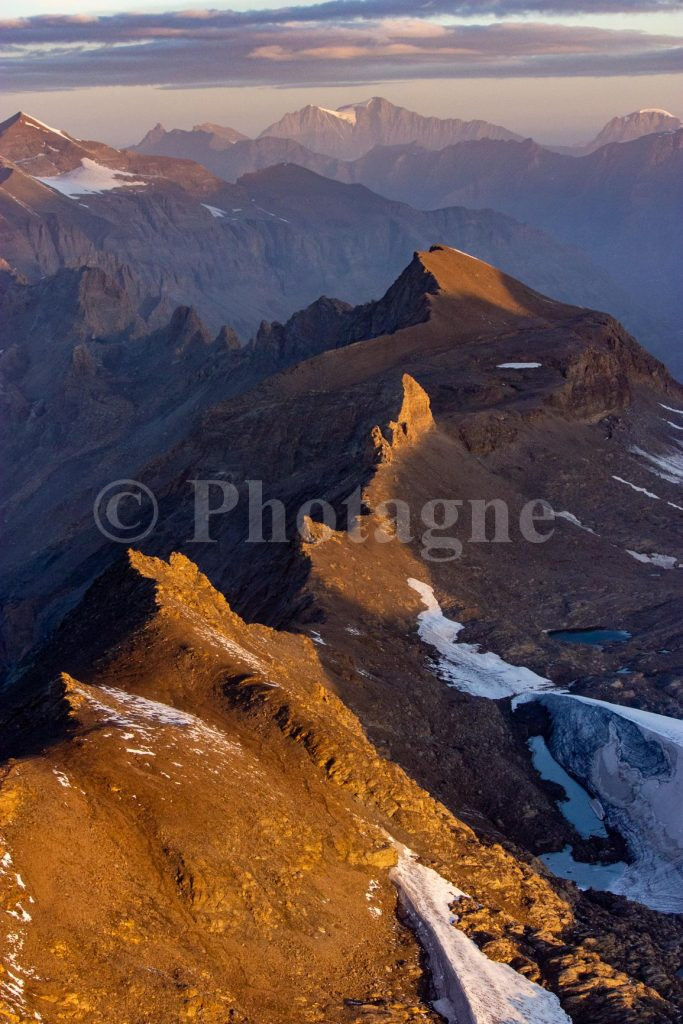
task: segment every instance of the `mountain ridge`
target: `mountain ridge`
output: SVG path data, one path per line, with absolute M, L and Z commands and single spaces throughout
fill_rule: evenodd
M 550 688 L 575 688 L 672 715 L 683 707 L 664 651 L 678 651 L 680 574 L 654 570 L 628 551 L 671 551 L 680 512 L 679 482 L 663 478 L 645 456 L 665 457 L 673 442 L 661 407 L 683 408 L 683 388 L 608 315 L 556 301 L 463 252 L 438 244 L 417 252 L 380 300 L 358 307 L 325 298 L 237 350 L 227 330 L 214 339 L 187 304 L 175 311 L 167 328 L 147 335 L 123 285 L 90 267 L 57 282 L 71 297 L 46 354 L 61 346 L 69 390 L 66 403 L 59 389 L 37 418 L 16 424 L 34 501 L 21 494 L 13 517 L 3 508 L 5 565 L 17 556 L 3 587 L 3 636 L 27 645 L 3 692 L 0 737 L 6 759 L 0 790 L 1 895 L 11 908 L 30 906 L 31 921 L 12 919 L 12 970 L 25 984 L 0 991 L 15 1015 L 77 1013 L 96 1024 L 118 1013 L 248 1024 L 265 1012 L 276 1022 L 438 1024 L 427 985 L 440 983 L 420 921 L 397 912 L 402 877 L 439 879 L 444 926 L 487 974 L 482 997 L 488 1008 L 497 965 L 517 994 L 582 1024 L 674 1024 L 680 1009 L 680 920 L 608 892 L 586 893 L 550 872 L 545 856 L 570 847 L 585 869 L 627 856 L 618 828 L 587 840 L 563 814 L 560 793 L 534 769 L 527 741 L 552 729 L 542 705 L 517 714 L 509 702 L 469 693 L 444 678 L 441 650 L 425 640 L 424 592 L 442 629 L 467 637 L 450 648 L 544 675 Z M 124 396 L 152 416 L 82 459 L 72 459 L 59 417 L 70 425 L 78 398 L 104 409 L 101 387 L 127 369 Z M 158 525 L 132 553 L 103 538 L 92 519 L 99 489 L 122 477 L 137 479 L 157 496 Z M 529 503 L 545 496 L 560 513 L 548 543 L 468 543 L 467 509 L 472 498 L 505 502 L 513 532 Z M 50 310 L 55 281 L 8 285 L 26 321 L 10 376 L 48 371 L 32 295 Z M 240 499 L 232 512 L 209 517 L 210 543 L 195 543 L 195 480 L 218 480 L 235 487 Z M 588 618 L 624 626 L 634 638 L 627 648 L 573 648 L 552 638 L 557 625 L 581 626 Z M 252 542 L 251 483 L 261 480 L 261 501 L 282 501 L 286 537 L 282 543 Z M 462 506 L 457 529 L 423 512 L 439 495 Z M 391 509 L 398 500 L 411 517 L 410 540 L 396 538 Z M 462 538 L 462 558 L 426 558 L 455 539 Z M 332 527 L 315 518 L 320 500 L 337 516 Z M 112 324 L 121 334 L 88 337 Z M 21 319 L 9 321 L 18 348 Z M 96 441 L 91 422 L 79 434 Z
M 455 118 L 426 117 L 397 106 L 381 97 L 373 97 L 368 101 L 344 106 L 332 111 L 325 108 L 309 105 L 296 112 L 288 114 L 262 131 L 259 137 L 282 136 L 293 139 L 315 152 L 347 159 L 357 157 L 379 144 L 419 143 L 430 149 L 440 149 L 443 145 L 470 138 L 490 137 L 497 138 L 520 138 L 515 134 L 500 126 L 483 121 L 465 121 Z

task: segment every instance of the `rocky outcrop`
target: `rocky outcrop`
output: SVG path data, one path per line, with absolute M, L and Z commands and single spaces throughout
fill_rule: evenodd
M 344 1020 L 357 1000 L 382 1024 L 426 1016 L 417 941 L 396 918 L 389 872 L 396 856 L 390 835 L 470 896 L 456 923 L 483 952 L 555 991 L 576 1024 L 676 1021 L 678 921 L 617 898 L 587 895 L 549 873 L 534 856 L 573 842 L 574 832 L 534 770 L 522 732 L 505 702 L 491 702 L 444 685 L 416 631 L 417 599 L 408 578 L 433 588 L 446 615 L 462 621 L 466 639 L 562 684 L 590 674 L 619 682 L 623 651 L 561 648 L 548 632 L 568 619 L 615 623 L 644 638 L 626 657 L 659 667 L 678 643 L 678 573 L 657 573 L 625 554 L 645 534 L 648 550 L 665 551 L 676 513 L 676 484 L 657 479 L 658 500 L 636 491 L 646 475 L 630 448 L 662 436 L 662 404 L 681 409 L 679 388 L 605 317 L 554 302 L 468 255 L 441 246 L 419 254 L 378 315 L 324 300 L 288 327 L 272 326 L 270 357 L 216 343 L 187 306 L 174 315 L 174 332 L 186 347 L 175 357 L 167 328 L 138 337 L 68 338 L 62 342 L 63 374 L 21 437 L 20 480 L 6 514 L 8 577 L 3 638 L 21 645 L 63 620 L 50 640 L 29 651 L 3 695 L 0 731 L 7 774 L 0 788 L 0 840 L 35 899 L 25 937 L 26 1004 L 108 1021 L 115 997 L 127 1016 L 252 1021 L 266 1010 L 273 1022 Z M 159 501 L 158 525 L 137 552 L 112 565 L 121 548 L 105 542 L 92 520 L 93 494 L 124 476 L 148 485 Z M 235 510 L 210 517 L 210 544 L 194 541 L 193 480 L 222 481 L 238 490 Z M 501 498 L 515 543 L 469 542 L 468 505 Z M 546 544 L 524 543 L 517 525 L 524 506 L 541 495 L 569 513 Z M 250 482 L 261 480 L 263 500 L 281 501 L 288 535 L 271 543 L 251 537 Z M 559 404 L 572 366 L 594 351 L 607 360 L 587 391 L 594 408 Z M 612 359 L 619 365 L 631 399 L 618 415 L 595 416 Z M 299 513 L 322 499 L 337 516 L 336 530 L 315 522 L 304 539 L 297 530 Z M 13 352 L 8 367 L 23 387 L 32 367 L 52 384 L 39 360 Z M 354 316 L 393 331 L 345 344 Z M 408 538 L 390 528 L 392 498 L 411 514 Z M 310 351 L 317 353 L 268 377 L 271 366 Z M 516 429 L 485 429 L 485 416 Z M 428 317 L 403 323 L 416 307 Z
M 390 462 L 396 450 L 420 443 L 435 426 L 431 411 L 429 396 L 414 378 L 404 373 L 401 384 L 403 395 L 400 409 L 396 420 L 390 420 L 383 432 L 378 425 L 371 431 L 371 440 L 375 462 Z

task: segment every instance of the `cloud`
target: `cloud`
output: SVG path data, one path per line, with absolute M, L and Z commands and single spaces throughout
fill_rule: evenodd
M 541 16 L 585 9 L 595 12 L 671 11 L 682 6 L 669 0 L 574 0 L 571 4 L 562 0 L 436 0 L 328 0 L 318 4 L 269 10 L 231 11 L 202 10 L 187 12 L 101 16 L 46 16 L 0 21 L 0 85 L 6 92 L 60 89 L 94 85 L 157 85 L 174 87 L 225 84 L 342 84 L 416 77 L 541 76 L 647 74 L 683 70 L 683 39 L 674 36 L 543 22 Z M 454 23 L 444 15 L 492 14 L 502 19 L 536 11 L 538 20 L 495 20 L 492 24 Z

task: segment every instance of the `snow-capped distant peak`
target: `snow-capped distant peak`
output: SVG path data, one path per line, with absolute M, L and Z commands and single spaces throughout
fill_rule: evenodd
M 643 108 L 637 112 L 640 114 L 654 113 L 673 118 L 676 117 L 672 113 L 662 108 Z

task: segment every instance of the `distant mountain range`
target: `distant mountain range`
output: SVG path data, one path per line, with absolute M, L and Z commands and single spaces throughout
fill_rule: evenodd
M 523 137 L 499 125 L 482 120 L 467 121 L 456 118 L 426 117 L 396 105 L 381 97 L 373 97 L 367 101 L 332 109 L 310 104 L 297 111 L 288 113 L 265 129 L 253 140 L 231 128 L 208 123 L 198 124 L 191 130 L 174 129 L 168 132 L 158 123 L 133 149 L 140 152 L 191 158 L 206 163 L 198 157 L 207 150 L 222 153 L 239 143 L 278 139 L 295 143 L 317 155 L 352 161 L 376 147 L 414 144 L 428 150 L 438 150 L 460 142 L 487 139 L 522 141 Z M 595 137 L 584 145 L 567 147 L 549 146 L 545 148 L 571 155 L 584 155 L 612 142 L 626 142 L 650 134 L 675 131 L 683 127 L 683 121 L 665 110 L 651 108 L 612 118 Z M 209 169 L 221 174 L 237 164 L 219 163 Z M 282 160 L 286 159 L 287 150 L 272 147 L 270 153 Z M 256 164 L 241 167 L 241 171 L 256 169 Z M 255 160 L 262 149 L 258 147 L 253 151 Z
M 559 152 L 481 122 L 460 122 L 425 119 L 379 100 L 331 112 L 313 106 L 287 116 L 256 139 L 228 142 L 204 131 L 163 133 L 155 143 L 148 138 L 136 149 L 190 156 L 228 181 L 277 163 L 296 163 L 320 174 L 348 183 L 362 183 L 382 195 L 428 209 L 460 205 L 498 210 L 540 229 L 563 244 L 577 248 L 611 277 L 648 313 L 649 323 L 633 317 L 622 303 L 610 306 L 607 296 L 602 303 L 619 314 L 643 340 L 679 374 L 683 374 L 683 308 L 680 285 L 680 268 L 683 252 L 679 228 L 683 207 L 681 188 L 681 120 L 663 110 L 645 110 L 612 119 L 588 145 Z M 349 156 L 360 149 L 366 152 L 352 160 Z M 387 143 L 403 135 L 404 144 Z M 345 158 L 335 159 L 331 152 L 343 153 Z
M 683 305 L 680 270 L 683 259 L 683 236 L 678 229 L 683 217 L 683 129 L 673 132 L 647 135 L 629 142 L 609 144 L 579 159 L 551 152 L 528 139 L 521 143 L 484 140 L 448 147 L 434 154 L 417 146 L 378 148 L 353 163 L 340 164 L 332 173 L 343 180 L 360 181 L 390 197 L 409 201 L 425 209 L 453 204 L 496 209 L 539 228 L 563 244 L 577 247 L 613 276 L 654 314 L 669 322 L 670 330 L 659 337 L 640 335 L 655 352 L 683 375 Z
M 392 145 L 414 142 L 428 149 L 439 149 L 457 142 L 479 138 L 520 139 L 518 135 L 500 126 L 482 120 L 470 121 L 423 116 L 393 104 L 380 97 L 374 97 L 365 102 L 341 107 L 335 110 L 309 105 L 297 112 L 288 114 L 264 130 L 260 137 L 280 137 L 292 139 L 316 152 L 348 159 L 361 155 L 377 145 Z
M 538 231 L 493 211 L 456 208 L 422 211 L 379 195 L 358 184 L 342 184 L 293 164 L 269 167 L 230 184 L 190 160 L 115 150 L 100 144 L 75 140 L 22 114 L 0 126 L 0 204 L 3 257 L 32 283 L 63 268 L 96 266 L 124 284 L 133 304 L 150 328 L 163 327 L 177 305 L 193 305 L 214 332 L 227 322 L 246 340 L 263 320 L 283 320 L 323 294 L 356 304 L 380 296 L 415 249 L 424 248 L 435 236 L 521 276 L 534 286 L 578 304 L 613 309 L 637 319 L 645 313 L 610 276 L 583 255 L 557 243 Z

